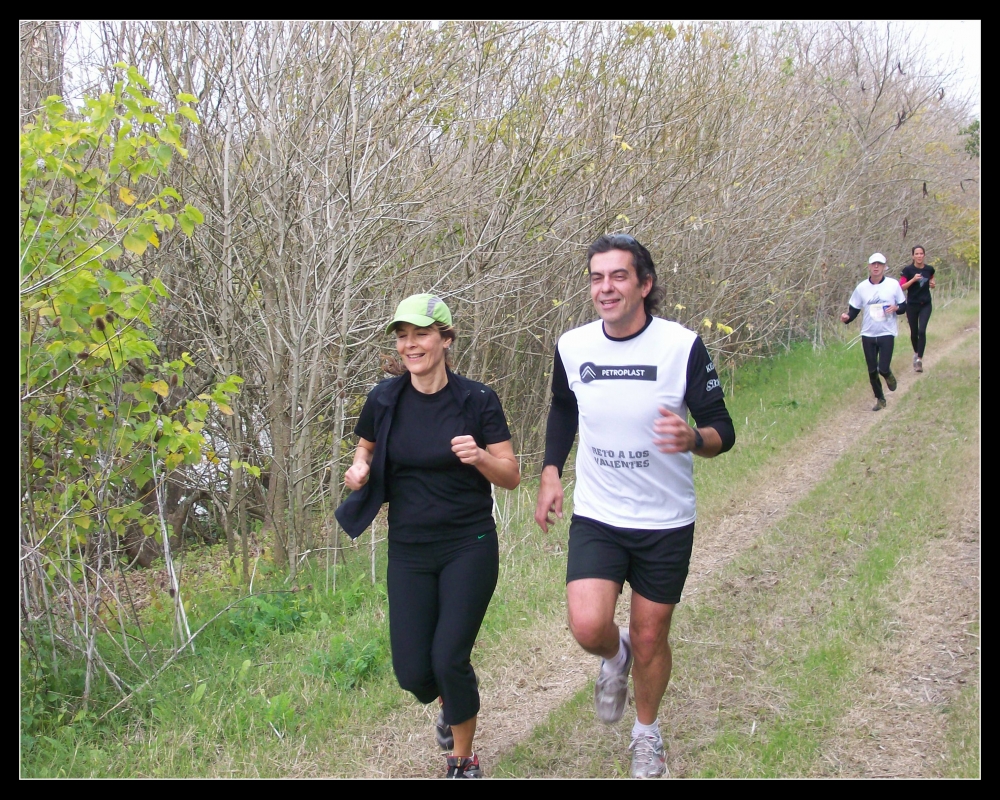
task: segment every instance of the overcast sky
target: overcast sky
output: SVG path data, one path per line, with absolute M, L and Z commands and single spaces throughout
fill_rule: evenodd
M 942 67 L 956 70 L 961 89 L 973 97 L 974 113 L 977 117 L 980 112 L 981 84 L 981 20 L 920 20 L 918 21 L 904 21 L 904 25 L 911 28 L 916 36 L 923 41 L 924 47 L 932 58 L 936 55 L 940 58 Z
M 968 94 L 973 100 L 973 113 L 979 117 L 981 104 L 981 20 L 892 20 L 892 24 L 905 26 L 911 29 L 917 42 L 922 42 L 932 60 L 938 60 L 942 68 L 956 71 L 961 91 Z M 81 26 L 82 39 L 87 39 L 88 24 Z

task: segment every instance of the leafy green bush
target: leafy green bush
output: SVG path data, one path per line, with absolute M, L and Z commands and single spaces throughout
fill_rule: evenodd
M 34 119 L 23 126 L 19 139 L 19 329 L 21 620 L 23 674 L 31 675 L 27 689 L 31 730 L 41 709 L 58 708 L 38 699 L 65 693 L 67 709 L 91 709 L 103 674 L 121 690 L 127 683 L 107 666 L 121 647 L 131 670 L 148 669 L 128 657 L 127 626 L 119 615 L 118 640 L 110 647 L 108 620 L 100 617 L 110 606 L 93 600 L 109 590 L 108 573 L 118 569 L 131 541 L 129 560 L 158 551 L 169 531 L 163 518 L 160 494 L 171 471 L 206 463 L 204 429 L 213 410 L 226 415 L 242 380 L 236 375 L 208 385 L 197 395 L 185 388 L 185 371 L 195 364 L 189 353 L 164 361 L 157 346 L 157 318 L 169 291 L 155 274 L 157 252 L 165 241 L 192 234 L 205 217 L 166 182 L 171 162 L 187 154 L 181 143 L 182 125 L 197 121 L 192 94 L 178 94 L 174 112 L 150 96 L 150 86 L 134 67 L 118 64 L 112 91 L 84 99 L 75 110 L 56 96 L 46 98 Z M 64 683 L 80 663 L 86 665 L 82 685 Z M 121 612 L 134 616 L 131 603 Z
M 355 688 L 365 679 L 377 674 L 386 661 L 386 652 L 384 647 L 379 641 L 372 639 L 359 645 L 343 634 L 337 634 L 331 640 L 327 651 L 313 651 L 303 672 L 328 681 L 338 688 L 347 689 Z
M 263 594 L 250 597 L 244 605 L 237 610 L 230 612 L 224 636 L 231 641 L 253 642 L 274 631 L 281 635 L 294 631 L 307 622 L 314 612 L 303 607 L 306 603 L 297 592 L 288 591 Z

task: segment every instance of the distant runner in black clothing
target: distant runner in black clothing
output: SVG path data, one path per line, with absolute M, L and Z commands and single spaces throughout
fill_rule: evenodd
M 926 344 L 926 330 L 932 310 L 932 299 L 930 290 L 936 287 L 934 267 L 925 264 L 925 249 L 918 245 L 912 248 L 912 263 L 903 268 L 900 279 L 901 288 L 907 292 L 907 301 L 906 314 L 910 329 L 910 336 L 913 349 L 913 367 L 916 372 L 923 372 L 922 362 Z
M 490 484 L 515 489 L 521 480 L 507 424 L 498 398 L 491 388 L 451 372 L 446 359 L 455 337 L 450 311 L 441 299 L 425 293 L 402 300 L 390 325 L 405 372 L 379 384 L 368 395 L 355 430 L 360 438 L 352 466 L 346 471 L 345 484 L 352 492 L 336 513 L 347 534 L 357 537 L 370 525 L 384 501 L 388 501 L 388 593 L 390 637 L 394 670 L 400 685 L 423 703 L 442 702 L 435 730 L 439 746 L 452 751 L 447 759 L 447 778 L 482 778 L 482 772 L 473 745 L 480 705 L 478 683 L 469 658 L 498 579 L 499 551 Z

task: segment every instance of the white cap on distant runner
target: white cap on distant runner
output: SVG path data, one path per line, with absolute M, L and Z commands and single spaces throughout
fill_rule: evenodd
M 885 265 L 886 259 L 884 255 L 878 252 L 876 252 L 870 256 L 868 264 L 880 263 Z

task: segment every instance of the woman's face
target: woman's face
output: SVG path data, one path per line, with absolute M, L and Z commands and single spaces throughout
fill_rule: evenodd
M 924 265 L 925 254 L 923 248 L 918 247 L 913 250 L 913 261 L 915 266 L 920 267 Z
M 451 342 L 441 335 L 435 327 L 418 327 L 410 323 L 400 323 L 395 327 L 396 344 L 397 350 L 405 367 L 411 374 L 419 376 L 429 376 L 444 368 L 446 351 Z

